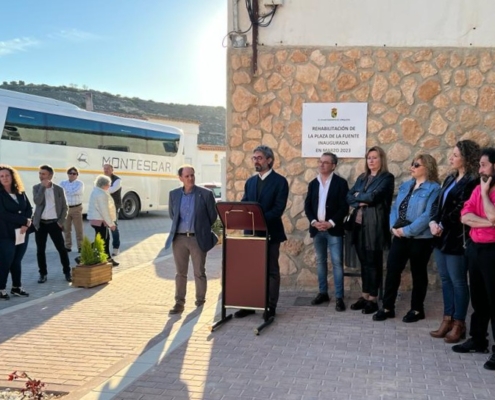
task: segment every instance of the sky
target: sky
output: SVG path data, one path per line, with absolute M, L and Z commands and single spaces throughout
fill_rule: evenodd
M 226 107 L 226 49 L 221 43 L 227 32 L 227 0 L 86 0 L 82 1 L 62 0 L 11 0 L 2 2 L 2 22 L 0 26 L 0 82 L 23 81 L 27 83 L 87 87 L 94 90 L 168 103 L 222 106 Z

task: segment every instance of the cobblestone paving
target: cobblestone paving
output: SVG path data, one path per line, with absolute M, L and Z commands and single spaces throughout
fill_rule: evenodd
M 47 382 L 49 389 L 68 392 L 67 400 L 152 399 L 279 399 L 283 400 L 332 399 L 495 399 L 495 375 L 482 367 L 487 358 L 484 354 L 456 354 L 440 339 L 432 339 L 427 332 L 437 327 L 441 317 L 441 292 L 428 293 L 426 309 L 427 319 L 414 324 L 404 324 L 400 318 L 408 311 L 409 293 L 404 293 L 398 303 L 397 318 L 383 322 L 372 322 L 371 317 L 351 310 L 341 313 L 335 312 L 333 299 L 328 307 L 295 306 L 296 298 L 314 294 L 283 290 L 275 322 L 257 337 L 252 330 L 261 323 L 261 313 L 239 320 L 233 319 L 215 332 L 210 332 L 211 323 L 218 318 L 218 302 L 220 295 L 221 247 L 217 246 L 208 256 L 207 272 L 209 280 L 207 304 L 197 310 L 194 305 L 194 281 L 189 280 L 187 308 L 182 315 L 168 316 L 168 310 L 174 303 L 174 261 L 162 249 L 170 221 L 160 213 L 121 223 L 123 244 L 118 267 L 110 284 L 90 289 L 71 289 L 59 274 L 56 253 L 52 251 L 49 280 L 46 284 L 38 285 L 33 242 L 24 263 L 25 288 L 31 291 L 30 299 L 14 299 L 0 304 L 0 386 L 12 386 L 4 378 L 13 370 L 26 370 L 32 376 Z M 358 293 L 346 293 L 348 307 Z

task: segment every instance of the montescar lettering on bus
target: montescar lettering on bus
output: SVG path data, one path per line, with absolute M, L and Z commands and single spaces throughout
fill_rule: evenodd
M 112 165 L 114 169 L 131 170 L 143 171 L 160 172 L 172 172 L 172 164 L 168 162 L 161 162 L 148 160 L 136 159 L 123 158 L 113 157 L 102 157 L 102 166 L 106 164 Z

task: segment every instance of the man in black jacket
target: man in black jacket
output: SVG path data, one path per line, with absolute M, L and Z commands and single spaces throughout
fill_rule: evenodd
M 328 292 L 328 250 L 331 257 L 336 299 L 336 310 L 340 312 L 345 311 L 346 307 L 343 298 L 344 294 L 343 285 L 343 220 L 348 212 L 348 206 L 346 200 L 348 189 L 347 181 L 334 173 L 339 159 L 334 153 L 323 153 L 318 162 L 318 176 L 309 183 L 307 196 L 305 200 L 305 212 L 310 224 L 310 235 L 313 239 L 316 257 L 319 288 L 319 292 L 310 304 L 316 305 L 331 301 Z

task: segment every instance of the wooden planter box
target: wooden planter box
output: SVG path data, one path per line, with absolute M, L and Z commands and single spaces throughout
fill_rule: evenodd
M 103 263 L 89 266 L 85 265 L 78 265 L 72 269 L 72 287 L 80 287 L 89 288 L 103 284 L 108 282 L 112 280 L 112 263 Z

